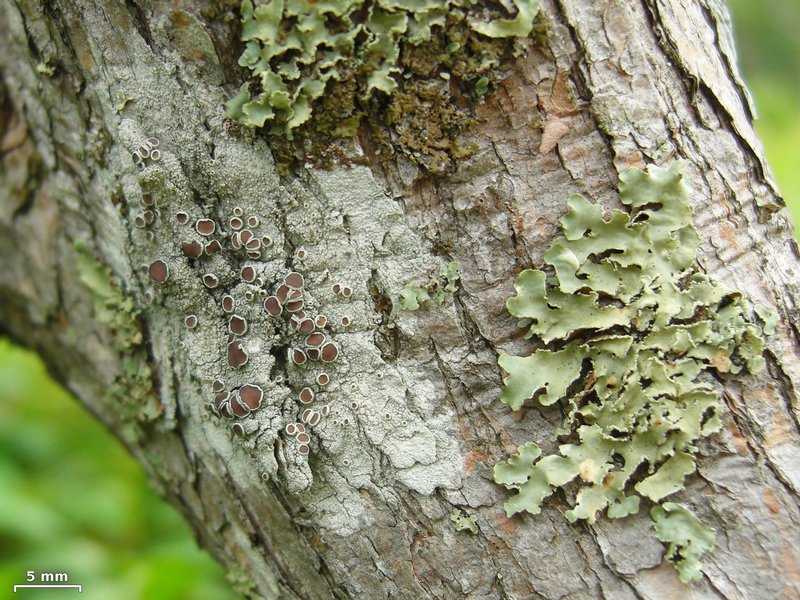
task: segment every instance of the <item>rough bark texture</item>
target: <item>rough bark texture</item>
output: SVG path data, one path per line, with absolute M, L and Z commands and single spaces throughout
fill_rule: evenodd
M 481 122 L 466 136 L 480 147 L 451 177 L 432 180 L 400 157 L 387 167 L 313 170 L 280 179 L 264 142 L 225 123 L 222 104 L 240 84 L 236 23 L 200 13 L 200 2 L 13 0 L 0 4 L 0 76 L 2 171 L 0 178 L 0 321 L 6 333 L 40 353 L 54 375 L 124 442 L 193 527 L 200 543 L 231 570 L 240 588 L 253 596 L 280 598 L 794 598 L 800 593 L 800 427 L 798 423 L 798 249 L 751 126 L 752 108 L 736 71 L 726 10 L 719 0 L 543 0 L 541 17 L 549 38 L 531 47 L 499 90 L 479 110 Z M 718 530 L 716 550 L 705 559 L 705 579 L 689 588 L 680 583 L 645 515 L 588 526 L 568 525 L 557 497 L 537 516 L 504 517 L 504 491 L 492 482 L 492 466 L 528 439 L 547 441 L 559 417 L 557 409 L 530 408 L 513 415 L 497 400 L 501 386 L 496 354 L 521 349 L 518 328 L 502 307 L 519 269 L 537 263 L 555 234 L 569 193 L 580 192 L 608 207 L 617 207 L 617 174 L 626 167 L 668 163 L 682 157 L 694 184 L 695 223 L 704 241 L 701 267 L 780 313 L 778 332 L 768 341 L 768 369 L 759 375 L 721 381 L 728 407 L 724 431 L 703 449 L 698 472 L 678 497 Z M 306 274 L 309 307 L 328 316 L 344 357 L 327 370 L 334 382 L 317 396 L 333 410 L 305 458 L 281 430 L 298 416 L 297 391 L 315 371 L 287 365 L 282 338 L 237 281 L 243 260 L 225 251 L 201 266 L 183 258 L 176 244 L 194 232 L 176 222 L 176 211 L 228 220 L 235 205 L 258 217 L 275 244 L 260 265 L 268 286 L 292 265 Z M 94 299 L 80 280 L 74 240 L 82 239 L 140 309 L 143 344 L 95 318 Z M 253 381 L 266 389 L 265 406 L 247 421 L 249 437 L 239 438 L 205 409 L 217 376 L 229 387 Z M 415 313 L 398 311 L 396 297 L 405 282 L 424 280 L 445 259 L 462 263 L 462 286 L 452 302 Z M 251 361 L 239 372 L 228 368 L 226 319 L 219 303 L 224 289 L 236 297 L 251 327 L 243 342 Z M 141 170 L 131 163 L 131 151 L 150 135 L 161 139 L 162 160 Z M 144 191 L 155 197 L 159 211 L 151 239 L 133 224 Z M 169 283 L 157 290 L 141 268 L 161 257 L 171 266 Z M 477 517 L 478 535 L 455 531 L 449 517 L 454 505 Z M 221 287 L 208 291 L 199 281 L 208 270 L 221 277 Z M 330 293 L 335 281 L 353 286 L 349 301 Z M 189 312 L 200 318 L 196 330 L 182 326 Z M 354 321 L 348 328 L 337 325 L 344 314 Z M 309 255 L 303 262 L 295 254 L 302 245 Z

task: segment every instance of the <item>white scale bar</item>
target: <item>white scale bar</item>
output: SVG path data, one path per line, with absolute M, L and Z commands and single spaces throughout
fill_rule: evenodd
M 77 588 L 80 593 L 82 593 L 82 585 L 14 585 L 14 592 L 16 593 L 18 589 L 27 588 Z

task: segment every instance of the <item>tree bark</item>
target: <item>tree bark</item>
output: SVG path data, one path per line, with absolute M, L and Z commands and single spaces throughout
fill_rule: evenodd
M 236 26 L 223 2 L 201 14 L 201 2 L 13 0 L 0 4 L 0 76 L 2 171 L 0 178 L 0 322 L 5 333 L 40 353 L 53 375 L 126 444 L 164 495 L 189 521 L 201 545 L 228 567 L 244 596 L 269 598 L 737 598 L 794 598 L 800 596 L 800 425 L 798 421 L 798 246 L 753 130 L 750 98 L 737 73 L 727 10 L 720 0 L 542 0 L 541 17 L 548 35 L 516 61 L 511 74 L 479 110 L 480 122 L 465 135 L 479 148 L 448 177 L 430 178 L 399 155 L 390 164 L 305 170 L 280 178 L 264 140 L 226 124 L 222 105 L 241 84 Z M 683 158 L 693 185 L 694 220 L 703 241 L 700 267 L 779 313 L 778 329 L 769 340 L 764 373 L 722 381 L 727 407 L 723 431 L 703 448 L 697 473 L 677 496 L 717 530 L 717 549 L 705 558 L 704 579 L 687 588 L 663 559 L 646 514 L 580 526 L 565 522 L 563 500 L 551 499 L 540 515 L 503 516 L 506 492 L 492 481 L 492 466 L 529 439 L 548 440 L 559 417 L 557 409 L 532 408 L 513 415 L 497 400 L 502 385 L 496 354 L 519 346 L 518 329 L 504 308 L 518 270 L 538 263 L 555 235 L 569 194 L 580 192 L 607 207 L 618 207 L 617 175 L 627 167 L 669 163 Z M 242 260 L 224 252 L 196 265 L 182 256 L 177 242 L 201 237 L 175 220 L 178 211 L 227 223 L 235 206 L 260 219 L 260 230 L 274 242 L 261 267 L 268 287 L 291 267 L 304 272 L 309 306 L 327 315 L 342 356 L 326 370 L 333 381 L 316 394 L 332 411 L 304 458 L 283 430 L 302 411 L 295 398 L 310 372 L 291 366 L 268 318 L 243 299 L 247 286 L 237 282 Z M 451 303 L 417 312 L 399 311 L 396 299 L 405 283 L 424 280 L 444 259 L 461 262 L 461 286 Z M 256 382 L 267 396 L 240 439 L 206 409 L 217 377 L 229 387 Z M 80 281 L 88 259 L 107 266 L 139 317 L 105 297 L 113 316 L 98 320 L 98 292 Z M 227 366 L 227 318 L 220 306 L 225 287 L 251 325 L 242 342 L 250 361 L 239 371 Z M 140 170 L 130 153 L 152 135 L 160 139 L 161 160 Z M 449 516 L 455 506 L 477 517 L 478 534 L 455 531 Z M 148 193 L 159 212 L 149 234 L 133 225 Z M 151 282 L 146 267 L 160 258 L 170 266 L 170 277 L 162 287 Z M 212 270 L 223 283 L 207 290 L 200 277 Z M 349 300 L 330 292 L 336 282 L 353 288 Z M 196 329 L 183 326 L 188 313 L 199 317 Z M 86 240 L 89 255 L 75 250 L 74 240 Z

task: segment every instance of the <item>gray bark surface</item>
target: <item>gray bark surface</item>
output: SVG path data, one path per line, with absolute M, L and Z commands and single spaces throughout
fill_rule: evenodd
M 128 446 L 163 494 L 188 520 L 201 544 L 230 570 L 244 594 L 266 598 L 535 598 L 539 599 L 796 598 L 800 595 L 800 426 L 798 422 L 798 248 L 752 127 L 753 109 L 736 69 L 727 11 L 720 0 L 542 0 L 547 40 L 531 47 L 496 93 L 478 110 L 482 121 L 465 136 L 480 148 L 448 178 L 430 179 L 400 156 L 388 166 L 311 169 L 280 179 L 265 142 L 226 123 L 222 106 L 242 81 L 236 60 L 237 23 L 203 17 L 198 2 L 11 0 L 0 4 L 0 322 L 5 333 L 40 353 L 55 377 Z M 492 466 L 527 440 L 547 442 L 560 417 L 558 409 L 529 408 L 512 415 L 501 402 L 497 353 L 522 349 L 519 331 L 504 309 L 517 272 L 540 261 L 556 232 L 569 194 L 579 192 L 607 207 L 618 207 L 617 174 L 627 167 L 669 163 L 684 159 L 694 188 L 695 223 L 704 241 L 701 267 L 779 313 L 778 332 L 768 340 L 767 369 L 759 375 L 721 380 L 728 409 L 722 432 L 707 444 L 686 490 L 676 496 L 717 529 L 717 549 L 705 558 L 704 579 L 688 588 L 667 563 L 646 514 L 589 526 L 566 523 L 563 498 L 554 495 L 540 515 L 503 516 L 506 492 L 492 482 Z M 177 211 L 226 222 L 235 206 L 260 218 L 260 231 L 275 242 L 259 265 L 268 286 L 294 267 L 306 275 L 309 309 L 327 315 L 343 357 L 326 369 L 333 382 L 317 394 L 332 410 L 305 459 L 282 430 L 302 412 L 295 398 L 311 372 L 286 363 L 283 339 L 237 277 L 244 260 L 226 251 L 193 265 L 180 254 L 179 240 L 200 238 L 174 218 Z M 95 318 L 93 298 L 80 280 L 74 241 L 81 238 L 141 310 L 142 345 Z M 229 387 L 254 381 L 266 390 L 264 406 L 247 421 L 249 437 L 239 438 L 205 409 L 216 377 Z M 397 295 L 406 282 L 423 281 L 449 259 L 462 264 L 462 285 L 452 302 L 411 313 L 398 310 Z M 250 360 L 241 371 L 228 367 L 226 318 L 220 306 L 223 288 L 236 298 L 251 329 L 241 340 Z M 131 152 L 150 135 L 161 139 L 162 160 L 140 169 L 131 162 Z M 155 198 L 160 214 L 147 234 L 132 224 L 145 191 Z M 449 516 L 455 506 L 477 516 L 478 533 L 456 532 Z M 158 258 L 170 264 L 170 280 L 159 289 L 142 269 Z M 354 288 L 350 300 L 331 294 L 336 281 Z M 199 278 L 212 270 L 223 281 L 208 291 Z M 183 327 L 189 313 L 199 316 L 196 330 Z

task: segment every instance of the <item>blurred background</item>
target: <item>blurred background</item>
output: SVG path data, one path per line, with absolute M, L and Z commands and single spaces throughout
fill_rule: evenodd
M 764 145 L 768 161 L 795 224 L 795 236 L 800 218 L 800 154 L 796 145 L 800 140 L 800 35 L 800 3 L 796 0 L 727 0 L 732 13 L 740 70 L 754 98 L 759 118 L 755 124 L 756 130 Z
M 85 584 L 82 600 L 225 600 L 237 598 L 228 586 L 222 570 L 208 555 L 198 549 L 188 528 L 173 509 L 158 498 L 149 487 L 140 466 L 73 399 L 50 380 L 36 356 L 0 338 L 0 598 L 9 597 L 14 583 L 24 583 L 26 571 L 68 572 L 71 582 Z M 728 0 L 733 14 L 741 71 L 754 96 L 760 117 L 756 125 L 769 161 L 795 223 L 800 221 L 800 153 L 793 144 L 800 142 L 800 35 L 800 3 L 783 0 Z M 39 598 L 38 594 L 26 593 L 24 598 Z
M 143 470 L 126 452 L 73 398 L 51 380 L 35 355 L 0 338 L 0 598 L 12 598 L 13 585 L 25 583 L 26 571 L 68 573 L 70 583 L 84 584 L 83 592 L 54 590 L 26 590 L 19 599 L 79 597 L 83 600 L 225 600 L 237 598 L 224 578 L 223 569 L 198 547 L 179 515 L 149 488 Z

